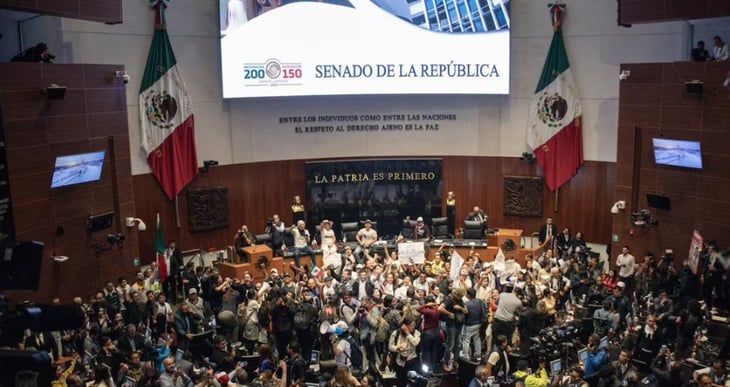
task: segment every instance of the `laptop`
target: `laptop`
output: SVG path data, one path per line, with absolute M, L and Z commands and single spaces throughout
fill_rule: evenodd
M 550 362 L 550 367 L 552 375 L 559 375 L 561 372 L 561 359 L 556 359 L 551 361 Z
M 578 351 L 578 358 L 580 363 L 584 364 L 586 359 L 588 355 L 588 350 L 584 348 Z
M 603 337 L 600 341 L 599 348 L 602 349 L 606 349 L 606 351 L 609 347 L 609 340 L 607 336 L 605 337 Z

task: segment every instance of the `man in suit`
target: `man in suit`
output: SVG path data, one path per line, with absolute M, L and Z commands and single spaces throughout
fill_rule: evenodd
M 143 352 L 145 344 L 145 340 L 143 336 L 137 333 L 136 325 L 132 324 L 128 324 L 126 327 L 126 335 L 125 335 L 117 340 L 117 348 L 120 353 L 127 359 L 133 352 Z
M 178 339 L 178 348 L 183 351 L 188 351 L 190 340 L 192 340 L 194 334 L 198 334 L 198 320 L 196 316 L 192 311 L 189 304 L 183 302 L 175 315 L 174 322 L 175 331 L 176 331 Z
M 51 333 L 47 332 L 34 332 L 31 336 L 27 337 L 24 342 L 25 349 L 35 348 L 33 349 L 40 351 L 45 351 L 55 359 L 59 359 L 58 347 Z
M 552 244 L 554 237 L 557 237 L 558 231 L 557 226 L 553 222 L 553 218 L 547 218 L 545 224 L 542 225 L 539 231 L 539 237 L 538 235 L 539 244 L 542 245 L 546 243 L 546 242 Z
M 168 269 L 169 267 L 169 275 L 165 281 L 164 288 L 168 299 L 173 303 L 177 303 L 179 297 L 177 297 L 179 290 L 178 288 L 181 282 L 181 274 L 180 272 L 183 266 L 183 261 L 182 252 L 176 245 L 176 241 L 172 240 L 168 244 L 166 254 L 169 260 Z
M 488 217 L 483 210 L 482 210 L 477 206 L 475 206 L 472 211 L 467 215 L 466 220 L 472 221 L 476 221 L 480 222 L 481 226 L 481 236 L 485 236 L 488 222 Z

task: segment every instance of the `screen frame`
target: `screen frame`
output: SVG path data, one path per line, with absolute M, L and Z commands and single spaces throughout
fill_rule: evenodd
M 701 141 L 689 140 L 685 140 L 671 139 L 659 137 L 652 137 L 652 151 L 654 158 L 655 165 L 659 166 L 675 168 L 679 168 L 693 170 L 698 171 L 704 169 L 704 164 L 702 156 L 703 154 L 702 150 Z M 696 144 L 699 151 L 700 164 L 699 167 L 692 166 L 688 165 L 681 165 L 658 161 L 657 154 L 657 141 L 663 141 L 675 143 L 689 143 Z
M 107 150 L 103 148 L 102 150 L 90 152 L 79 153 L 75 154 L 61 155 L 55 157 L 54 164 L 51 176 L 51 186 L 49 187 L 53 190 L 56 190 L 79 185 L 97 182 L 103 179 L 104 166 L 105 160 L 106 162 Z M 55 186 L 53 185 L 53 181 L 56 174 L 56 169 L 58 165 L 59 160 L 64 158 L 75 157 L 81 157 L 87 155 L 94 155 L 97 154 L 101 154 L 102 165 L 101 165 L 98 177 L 95 179 L 86 181 Z
M 514 82 L 512 78 L 514 63 L 512 50 L 514 46 L 513 39 L 514 22 L 512 4 L 514 0 L 510 0 L 509 3 L 509 22 L 508 57 L 507 74 L 505 75 L 507 79 L 507 90 L 504 92 L 479 93 L 449 92 L 409 92 L 405 91 L 401 92 L 385 93 L 343 93 L 321 94 L 293 95 L 284 95 L 234 96 L 226 96 L 223 86 L 226 80 L 223 69 L 222 37 L 220 33 L 222 27 L 220 18 L 221 8 L 220 1 L 217 6 L 216 21 L 217 28 L 216 37 L 218 41 L 218 55 L 219 63 L 218 67 L 219 74 L 220 96 L 223 101 L 244 100 L 249 100 L 253 101 L 260 100 L 281 101 L 305 99 L 318 98 L 322 99 L 333 98 L 376 97 L 391 97 L 398 98 L 410 96 L 419 97 L 425 96 L 438 98 L 451 97 L 457 98 L 462 97 L 488 96 L 505 97 L 509 97 L 512 95 Z
M 555 374 L 559 374 L 562 370 L 562 368 L 561 359 L 556 359 L 551 361 L 550 362 L 550 368 L 552 373 Z

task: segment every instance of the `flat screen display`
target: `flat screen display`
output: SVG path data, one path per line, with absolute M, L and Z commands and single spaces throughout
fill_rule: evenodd
M 56 158 L 54 170 L 52 179 L 51 188 L 57 188 L 89 182 L 98 181 L 101 177 L 105 155 L 105 151 L 98 152 L 61 156 Z
M 330 95 L 393 94 L 509 94 L 511 0 L 220 0 L 220 34 L 223 98 Z
M 702 169 L 701 147 L 700 142 L 675 140 L 659 138 L 653 138 L 653 144 L 655 160 L 656 164 L 696 169 Z

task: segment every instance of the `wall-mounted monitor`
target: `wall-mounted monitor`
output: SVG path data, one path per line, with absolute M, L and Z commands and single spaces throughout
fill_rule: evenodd
M 55 165 L 52 179 L 51 188 L 57 188 L 84 183 L 98 181 L 101 177 L 106 151 L 99 151 L 97 152 L 62 156 L 58 156 L 55 161 Z
M 221 0 L 219 13 L 223 98 L 385 94 L 509 94 L 511 6 L 511 0 L 300 0 L 279 1 L 275 0 L 245 1 L 241 0 Z
M 648 207 L 657 209 L 666 210 L 671 210 L 671 202 L 669 197 L 657 194 L 647 193 L 646 195 Z
M 687 141 L 658 138 L 653 138 L 653 147 L 656 165 L 663 165 L 688 168 L 697 169 L 702 169 L 702 159 L 700 142 L 696 141 Z

